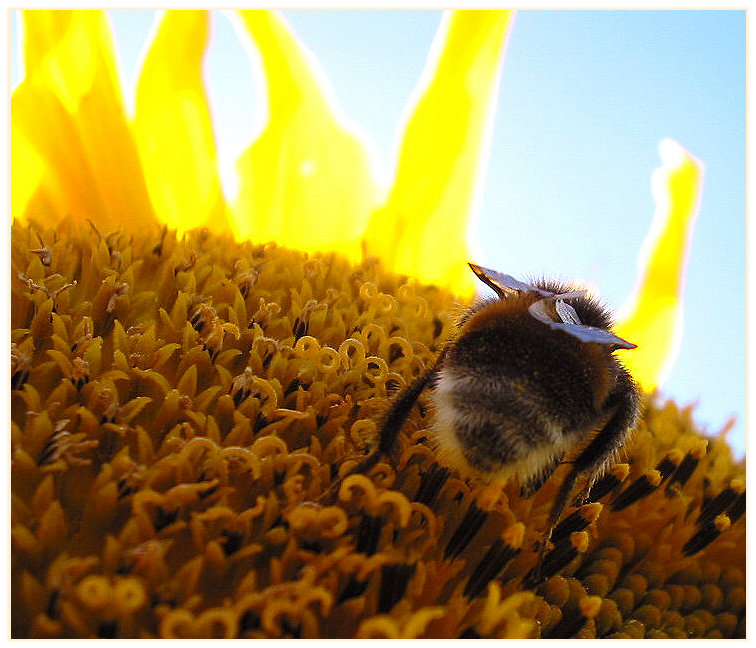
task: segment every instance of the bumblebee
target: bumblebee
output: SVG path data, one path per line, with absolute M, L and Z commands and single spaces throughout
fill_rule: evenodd
M 493 289 L 498 297 L 479 301 L 464 314 L 453 337 L 444 347 L 433 367 L 400 393 L 382 423 L 378 448 L 353 471 L 366 472 L 393 448 L 397 436 L 422 392 L 428 388 L 435 418 L 430 431 L 438 451 L 439 462 L 455 468 L 463 475 L 480 477 L 488 481 L 517 479 L 524 497 L 536 493 L 567 455 L 571 457 L 571 468 L 560 487 L 551 509 L 546 540 L 567 505 L 578 478 L 588 475 L 589 484 L 601 475 L 626 441 L 638 417 L 639 399 L 637 384 L 615 356 L 617 350 L 636 347 L 611 332 L 611 318 L 603 306 L 586 292 L 558 282 L 540 280 L 530 284 L 471 263 L 470 267 L 479 279 Z

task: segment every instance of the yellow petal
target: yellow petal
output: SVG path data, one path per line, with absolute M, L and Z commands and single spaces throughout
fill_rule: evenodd
M 636 344 L 638 348 L 623 355 L 622 360 L 644 389 L 651 390 L 664 382 L 678 354 L 681 342 L 683 321 L 682 296 L 686 263 L 692 231 L 698 213 L 703 173 L 703 164 L 672 139 L 664 139 L 659 148 L 662 164 L 652 175 L 652 188 L 656 206 L 654 220 L 642 248 L 639 261 L 640 269 L 635 289 L 621 310 L 615 331 L 620 336 Z
M 123 222 L 140 225 L 154 222 L 135 146 L 125 118 L 108 23 L 102 11 L 24 11 L 26 77 L 13 94 L 11 105 L 11 137 L 13 172 L 11 187 L 11 217 L 23 219 L 30 217 L 42 223 L 52 224 L 69 214 L 82 219 L 88 218 L 106 230 L 115 229 Z
M 336 249 L 354 259 L 359 258 L 359 241 L 371 209 L 377 204 L 377 191 L 366 149 L 356 136 L 344 125 L 318 71 L 316 61 L 296 39 L 289 27 L 277 13 L 268 11 L 240 11 L 242 27 L 239 31 L 251 37 L 259 53 L 267 86 L 267 122 L 257 140 L 243 153 L 237 164 L 241 188 L 232 209 L 237 236 L 260 242 L 275 240 L 284 245 L 305 250 Z
M 206 11 L 166 11 L 145 58 L 137 86 L 133 128 L 146 179 L 150 197 L 160 220 L 180 232 L 198 226 L 207 226 L 217 231 L 227 230 L 225 207 L 218 176 L 217 157 L 209 110 L 203 84 L 202 64 L 208 41 L 208 21 Z
M 512 11 L 456 11 L 445 14 L 423 76 L 427 80 L 405 126 L 393 185 L 386 204 L 373 215 L 365 238 L 368 252 L 384 259 L 393 270 L 451 287 L 459 294 L 471 295 L 475 280 L 465 265 L 470 258 L 468 243 L 468 229 L 475 211 L 486 165 L 500 69 L 507 34 L 512 22 Z
M 45 175 L 45 162 L 43 158 L 26 136 L 19 120 L 11 118 L 11 215 L 11 219 L 22 219 Z M 45 209 L 34 209 L 33 213 L 53 211 L 49 205 L 45 205 Z M 16 108 L 16 94 L 12 100 L 12 107 Z M 38 201 L 46 202 L 43 195 L 39 195 Z

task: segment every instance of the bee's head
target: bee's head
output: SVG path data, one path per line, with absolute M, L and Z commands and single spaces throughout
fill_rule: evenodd
M 539 280 L 531 284 L 520 281 L 510 276 L 471 263 L 470 267 L 479 279 L 492 288 L 502 300 L 519 300 L 525 297 L 529 302 L 528 311 L 532 317 L 554 330 L 561 331 L 574 337 L 583 342 L 604 345 L 611 351 L 622 348 L 631 350 L 635 345 L 613 334 L 610 329 L 612 324 L 608 311 L 596 300 L 588 296 L 587 292 L 558 282 Z

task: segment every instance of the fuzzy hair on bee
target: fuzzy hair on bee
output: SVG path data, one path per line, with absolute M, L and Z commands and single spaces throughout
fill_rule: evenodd
M 354 472 L 367 472 L 381 457 L 391 453 L 397 436 L 422 392 L 429 389 L 433 420 L 430 435 L 440 463 L 454 468 L 463 475 L 491 481 L 517 480 L 523 496 L 530 496 L 539 490 L 563 460 L 570 458 L 571 468 L 560 487 L 550 512 L 548 537 L 568 503 L 577 480 L 587 475 L 590 485 L 610 465 L 635 425 L 640 405 L 637 384 L 615 355 L 616 350 L 636 347 L 611 332 L 612 321 L 606 309 L 586 291 L 555 281 L 537 280 L 531 284 L 471 263 L 474 274 L 496 292 L 496 298 L 477 301 L 463 316 L 454 335 L 441 352 L 433 367 L 404 389 L 395 400 L 382 423 L 377 450 L 358 465 Z

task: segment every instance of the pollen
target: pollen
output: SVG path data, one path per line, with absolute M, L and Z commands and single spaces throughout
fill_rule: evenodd
M 539 566 L 540 546 L 565 465 L 531 498 L 522 498 L 519 483 L 492 486 L 461 475 L 438 458 L 427 434 L 434 415 L 423 393 L 396 441 L 396 449 L 363 474 L 348 474 L 376 445 L 380 419 L 397 393 L 430 367 L 453 330 L 459 301 L 449 292 L 388 271 L 373 257 L 355 265 L 335 253 L 307 254 L 272 244 L 240 243 L 225 235 L 195 229 L 181 235 L 157 226 L 133 233 L 101 231 L 67 218 L 54 229 L 15 223 L 11 235 L 11 532 L 12 634 L 14 638 L 286 638 L 745 637 L 745 465 L 735 462 L 723 437 L 704 437 L 686 411 L 647 394 L 642 417 L 621 457 L 564 513 Z

